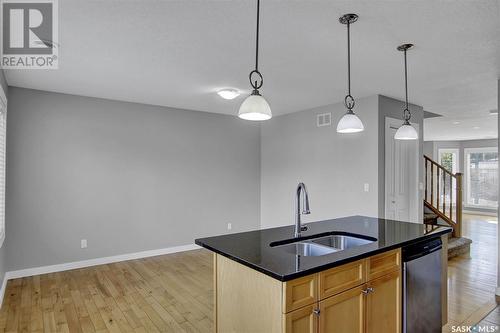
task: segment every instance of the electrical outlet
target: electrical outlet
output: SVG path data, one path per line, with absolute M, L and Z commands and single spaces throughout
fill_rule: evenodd
M 369 192 L 369 183 L 365 183 L 364 186 L 364 190 L 365 192 Z
M 86 239 L 82 239 L 81 242 L 81 247 L 82 249 L 87 248 L 87 241 Z
M 233 224 L 229 223 L 227 225 L 227 230 L 231 230 L 232 229 L 232 225 Z

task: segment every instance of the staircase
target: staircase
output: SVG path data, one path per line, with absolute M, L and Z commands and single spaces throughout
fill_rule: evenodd
M 453 231 L 448 243 L 448 259 L 456 256 L 469 254 L 472 241 L 466 238 L 461 236 L 462 218 L 462 185 L 463 180 L 461 172 L 454 174 L 427 156 L 424 156 L 425 168 L 424 216 L 424 224 L 431 226 L 436 225 L 442 221 L 452 227 Z

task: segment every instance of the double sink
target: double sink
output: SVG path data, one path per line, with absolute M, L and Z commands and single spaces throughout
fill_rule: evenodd
M 270 243 L 270 247 L 278 247 L 291 254 L 303 256 L 321 256 L 372 243 L 378 240 L 377 239 L 370 237 L 351 234 L 337 234 L 333 233 L 315 235 L 311 236 L 306 239 L 303 238 L 299 240 L 292 239 Z

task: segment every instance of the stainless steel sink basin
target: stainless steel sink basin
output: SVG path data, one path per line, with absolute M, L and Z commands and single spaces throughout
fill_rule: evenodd
M 372 243 L 375 240 L 369 240 L 361 238 L 351 236 L 339 235 L 332 235 L 313 239 L 308 240 L 313 243 L 318 244 L 336 249 L 339 251 L 355 247 Z
M 284 250 L 289 253 L 302 256 L 320 256 L 368 244 L 375 242 L 376 238 L 370 238 L 370 239 L 358 237 L 351 235 L 323 234 L 315 238 L 311 235 L 310 238 L 298 240 L 296 241 L 293 239 L 271 243 L 270 246 L 282 248 Z
M 297 243 L 288 244 L 280 246 L 282 248 L 287 252 L 298 255 L 303 256 L 320 256 L 332 253 L 339 250 L 329 247 L 308 242 L 299 242 Z

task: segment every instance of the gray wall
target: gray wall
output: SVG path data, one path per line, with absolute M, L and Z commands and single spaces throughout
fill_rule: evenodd
M 13 270 L 194 243 L 196 237 L 226 233 L 228 221 L 232 223 L 233 232 L 258 228 L 260 224 L 260 130 L 258 124 L 241 121 L 237 117 L 37 91 L 10 87 L 9 96 L 9 118 L 7 168 L 7 227 L 8 269 Z M 88 249 L 80 249 L 80 239 L 88 239 Z
M 423 154 L 428 157 L 434 159 L 434 151 L 433 142 L 431 141 L 425 141 L 423 145 Z
M 5 273 L 7 271 L 6 252 L 7 254 L 6 248 L 6 244 L 4 240 L 4 243 L 0 249 L 0 286 L 2 285 Z M 8 95 L 8 87 L 5 78 L 4 73 L 2 69 L 0 69 L 0 85 L 4 92 L 7 97 Z
M 379 171 L 379 215 L 384 217 L 385 213 L 385 119 L 388 118 L 402 119 L 404 107 L 404 102 L 396 99 L 380 95 L 378 107 L 379 113 L 379 124 L 378 143 L 379 157 L 378 161 L 379 165 L 378 169 Z M 410 104 L 410 109 L 412 114 L 411 123 L 418 124 L 419 126 L 419 151 L 418 156 L 421 157 L 421 162 L 419 165 L 419 179 L 421 183 L 423 183 L 424 177 L 423 164 L 424 164 L 422 155 L 424 150 L 423 141 L 423 124 L 424 114 L 423 107 L 414 104 Z M 423 203 L 422 208 L 419 212 L 419 221 L 423 221 Z M 419 202 L 423 202 L 423 195 L 421 190 L 419 190 Z
M 363 121 L 366 131 L 349 135 L 336 133 L 336 124 L 345 111 L 345 106 L 341 103 L 276 117 L 261 124 L 261 223 L 264 228 L 275 226 L 292 224 L 294 220 L 294 194 L 297 183 L 301 181 L 306 184 L 309 192 L 311 208 L 311 214 L 303 217 L 305 222 L 315 221 L 337 217 L 358 214 L 378 216 L 378 166 L 376 162 L 378 157 L 377 134 L 378 120 L 377 115 L 378 97 L 374 96 L 357 100 L 355 111 Z M 332 112 L 332 126 L 316 127 L 316 114 Z M 364 183 L 370 183 L 370 192 L 364 192 Z

